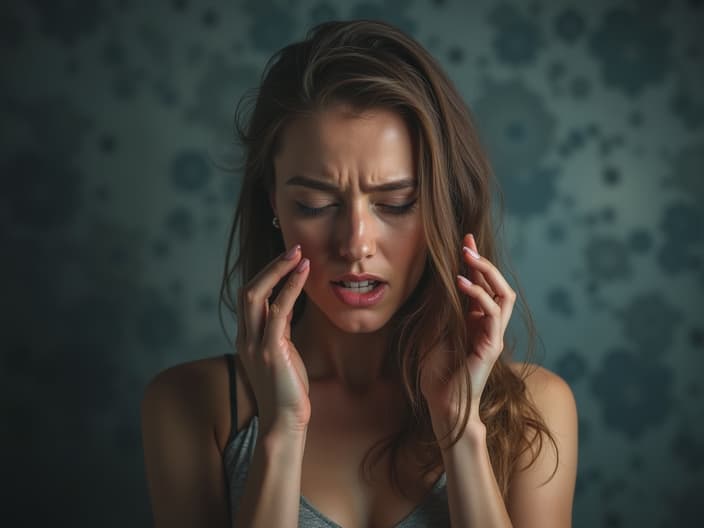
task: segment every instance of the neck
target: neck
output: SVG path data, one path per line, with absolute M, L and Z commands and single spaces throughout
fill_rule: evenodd
M 388 384 L 390 380 L 383 376 L 383 365 L 389 350 L 388 326 L 371 333 L 346 333 L 335 326 L 311 303 L 307 303 L 306 308 L 292 331 L 291 338 L 300 353 L 307 370 L 310 382 L 322 382 L 338 384 L 351 391 L 365 391 L 378 384 Z

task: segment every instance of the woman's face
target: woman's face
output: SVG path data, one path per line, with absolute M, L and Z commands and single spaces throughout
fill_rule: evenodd
M 275 159 L 275 190 L 272 196 L 272 205 L 279 219 L 286 248 L 299 242 L 304 257 L 310 258 L 310 272 L 304 290 L 308 297 L 335 326 L 346 332 L 372 332 L 383 327 L 409 296 L 418 283 L 426 260 L 426 247 L 417 197 L 417 180 L 410 133 L 403 119 L 391 110 L 377 109 L 355 116 L 348 112 L 348 106 L 338 105 L 307 117 L 302 117 L 290 123 L 283 132 L 281 148 Z M 370 274 L 371 283 L 365 283 L 362 274 Z

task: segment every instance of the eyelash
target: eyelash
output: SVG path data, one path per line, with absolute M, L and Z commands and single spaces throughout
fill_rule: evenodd
M 398 206 L 386 205 L 380 206 L 385 208 L 389 214 L 401 216 L 402 215 L 408 214 L 417 206 L 417 200 L 413 200 L 413 201 L 403 205 Z M 332 206 L 328 206 L 317 208 L 309 207 L 299 202 L 295 202 L 301 214 L 307 217 L 316 217 L 321 215 L 325 209 Z

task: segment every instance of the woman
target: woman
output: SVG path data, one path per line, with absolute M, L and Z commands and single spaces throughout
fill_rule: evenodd
M 503 338 L 517 297 L 497 267 L 490 202 L 493 185 L 491 171 L 461 97 L 435 61 L 417 42 L 385 23 L 367 21 L 329 22 L 312 29 L 305 41 L 283 48 L 268 65 L 248 125 L 238 129 L 246 152 L 243 183 L 230 237 L 221 297 L 238 316 L 237 354 L 186 363 L 161 372 L 147 387 L 142 406 L 143 438 L 150 493 L 156 526 L 319 527 L 409 527 L 570 526 L 577 461 L 577 416 L 573 394 L 562 378 L 534 364 L 513 362 Z M 230 281 L 237 272 L 242 284 L 234 301 Z M 228 259 L 237 234 L 240 249 L 233 267 Z

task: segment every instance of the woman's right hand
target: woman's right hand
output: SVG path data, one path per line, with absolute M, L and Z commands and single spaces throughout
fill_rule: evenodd
M 307 373 L 300 355 L 291 340 L 291 321 L 294 304 L 301 292 L 309 273 L 309 259 L 302 258 L 300 246 L 296 245 L 283 255 L 271 262 L 239 291 L 239 316 L 244 321 L 239 323 L 237 340 L 240 357 L 255 395 L 262 430 L 266 433 L 276 431 L 284 433 L 305 431 L 311 416 L 311 407 L 308 395 L 309 385 Z M 273 302 L 269 305 L 269 299 L 275 286 L 285 277 L 286 283 Z

